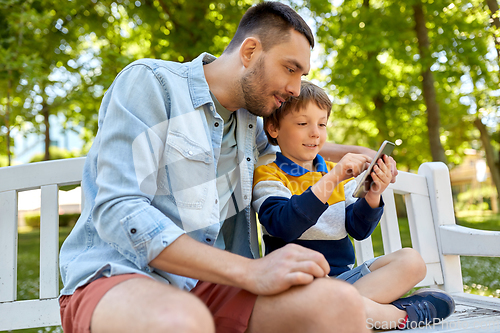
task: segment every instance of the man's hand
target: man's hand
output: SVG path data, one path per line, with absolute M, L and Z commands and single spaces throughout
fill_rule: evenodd
M 311 283 L 316 278 L 326 277 L 330 269 L 329 264 L 321 253 L 317 252 L 295 244 L 289 244 L 284 247 L 272 252 L 264 257 L 259 259 L 251 260 L 248 265 L 247 280 L 245 283 L 244 289 L 259 295 L 272 295 L 280 293 L 295 285 L 303 285 Z

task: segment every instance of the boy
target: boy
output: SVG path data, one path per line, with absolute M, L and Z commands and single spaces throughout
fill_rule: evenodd
M 369 237 L 377 225 L 383 213 L 383 202 L 381 194 L 391 182 L 391 173 L 387 156 L 377 162 L 372 174 L 373 184 L 366 196 L 358 200 L 351 195 L 357 184 L 352 177 L 360 174 L 371 161 L 370 157 L 360 154 L 348 154 L 336 164 L 325 161 L 318 153 L 326 140 L 326 127 L 332 104 L 325 92 L 314 84 L 302 81 L 300 95 L 287 101 L 272 115 L 265 118 L 264 127 L 270 143 L 279 146 L 281 150 L 274 163 L 258 167 L 254 172 L 253 207 L 258 212 L 260 222 L 265 228 L 266 254 L 278 249 L 289 243 L 294 243 L 323 253 L 331 268 L 329 275 L 353 284 L 364 298 L 366 313 L 371 327 L 392 328 L 410 328 L 442 320 L 454 312 L 454 300 L 444 292 L 428 289 L 419 291 L 407 298 L 400 298 L 426 276 L 426 266 L 419 254 L 412 249 L 403 249 L 379 258 L 372 259 L 352 269 L 354 262 L 354 251 L 348 235 L 359 240 Z

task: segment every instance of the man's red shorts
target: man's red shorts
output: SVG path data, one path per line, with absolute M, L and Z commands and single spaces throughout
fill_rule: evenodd
M 249 320 L 252 313 L 257 296 L 245 290 L 239 288 L 200 281 L 190 292 L 201 299 L 207 306 L 214 318 L 217 333 L 243 333 L 247 329 Z M 60 309 L 63 331 L 66 333 L 89 333 L 91 318 L 94 310 L 100 300 L 106 292 L 118 284 L 132 278 L 151 278 L 141 274 L 125 274 L 109 277 L 103 277 L 96 280 L 85 286 L 78 288 L 73 295 L 65 295 L 60 297 Z

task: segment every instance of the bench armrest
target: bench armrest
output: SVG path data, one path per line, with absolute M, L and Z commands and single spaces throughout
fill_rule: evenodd
M 480 256 L 491 257 L 500 257 L 500 231 L 489 231 L 481 230 L 455 225 L 444 225 L 439 226 L 440 232 L 442 254 L 447 255 Z

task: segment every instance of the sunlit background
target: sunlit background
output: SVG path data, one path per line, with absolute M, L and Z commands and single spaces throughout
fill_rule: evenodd
M 499 124 L 500 98 L 499 79 L 500 25 L 497 0 L 481 1 L 435 0 L 400 1 L 362 0 L 349 1 L 333 0 L 286 1 L 299 12 L 311 26 L 316 36 L 309 79 L 326 89 L 334 104 L 328 128 L 330 142 L 365 146 L 375 149 L 386 139 L 398 144 L 393 154 L 401 170 L 416 172 L 421 162 L 443 161 L 450 169 L 456 215 L 459 224 L 489 230 L 500 230 L 498 203 L 500 184 L 499 157 L 500 145 Z M 46 0 L 0 0 L 0 167 L 51 159 L 85 156 L 97 131 L 97 114 L 101 99 L 117 73 L 134 60 L 147 57 L 183 62 L 192 60 L 202 52 L 220 55 L 234 33 L 242 13 L 256 1 L 244 0 L 135 0 L 50 1 Z M 26 256 L 24 268 L 20 266 L 20 297 L 30 298 L 37 290 L 38 259 L 30 261 L 30 252 L 36 259 L 39 198 L 34 190 L 20 196 L 20 257 Z M 500 297 L 500 263 L 497 258 L 462 258 L 466 291 Z M 79 213 L 79 189 L 61 192 L 61 241 L 66 236 Z M 404 212 L 404 200 L 398 200 L 398 210 Z

